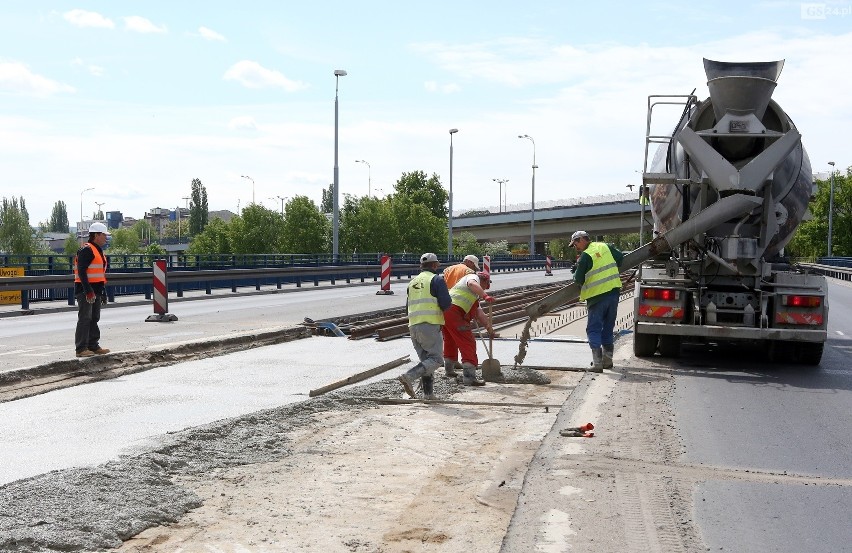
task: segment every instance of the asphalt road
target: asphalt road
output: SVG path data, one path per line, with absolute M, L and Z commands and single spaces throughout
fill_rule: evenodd
M 676 390 L 673 403 L 677 416 L 677 426 L 686 447 L 684 461 L 707 466 L 777 473 L 779 478 L 762 481 L 711 479 L 699 485 L 695 492 L 696 512 L 703 536 L 711 551 L 788 552 L 852 552 L 852 362 L 852 287 L 831 280 L 829 290 L 830 303 L 829 338 L 819 367 L 768 364 L 760 353 L 734 347 L 710 353 L 700 350 L 686 351 L 677 364 Z M 840 480 L 839 485 L 813 485 L 831 479 Z M 784 478 L 801 474 L 805 479 Z

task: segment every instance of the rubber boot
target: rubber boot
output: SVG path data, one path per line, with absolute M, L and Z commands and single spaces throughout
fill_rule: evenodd
M 485 380 L 478 380 L 476 377 L 476 368 L 474 365 L 467 363 L 463 363 L 462 367 L 463 369 L 463 379 L 462 383 L 466 386 L 485 386 Z
M 396 378 L 402 385 L 405 391 L 409 396 L 411 398 L 416 398 L 416 393 L 414 390 L 414 383 L 425 374 L 426 370 L 422 363 L 419 363 L 398 377 Z
M 448 358 L 444 358 L 444 362 L 445 376 L 449 378 L 454 378 L 458 376 L 458 374 L 456 371 L 457 361 Z
M 421 379 L 423 394 L 423 399 L 430 400 L 436 399 L 436 396 L 434 394 L 434 379 L 433 375 L 424 375 Z
M 592 354 L 593 360 L 589 369 L 587 370 L 590 372 L 603 372 L 603 357 L 602 348 L 598 347 L 592 349 Z
M 613 368 L 613 361 L 614 345 L 610 344 L 611 345 L 602 345 L 602 369 L 609 369 Z

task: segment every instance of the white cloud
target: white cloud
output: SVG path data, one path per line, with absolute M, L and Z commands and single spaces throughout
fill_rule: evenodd
M 83 28 L 87 27 L 104 28 L 112 29 L 116 26 L 113 21 L 96 12 L 92 12 L 80 9 L 73 9 L 63 14 L 64 19 L 73 25 Z
M 206 27 L 202 26 L 198 29 L 199 36 L 208 40 L 219 41 L 224 41 L 226 40 L 224 36 Z
M 249 116 L 242 116 L 238 117 L 235 117 L 230 120 L 227 127 L 231 130 L 257 130 L 258 128 L 257 124 L 253 117 Z
M 81 58 L 77 57 L 71 61 L 72 66 L 83 67 L 92 75 L 97 77 L 101 77 L 105 74 L 105 70 L 103 67 L 92 64 L 87 65 Z
M 127 16 L 123 18 L 126 30 L 142 33 L 166 33 L 168 29 L 163 25 L 159 27 L 146 18 L 139 16 Z
M 6 90 L 20 94 L 41 97 L 45 97 L 59 93 L 72 93 L 76 90 L 70 86 L 33 73 L 27 66 L 19 62 L 8 62 L 0 60 L 0 89 Z
M 462 88 L 460 86 L 454 83 L 445 84 L 441 85 L 434 81 L 424 81 L 424 87 L 427 91 L 432 92 L 438 92 L 446 94 L 451 93 L 459 92 Z
M 294 81 L 289 79 L 277 70 L 271 70 L 263 67 L 257 62 L 246 60 L 242 60 L 229 68 L 222 77 L 226 80 L 234 80 L 240 83 L 247 88 L 281 88 L 289 92 L 293 92 L 307 88 L 306 84 L 300 81 Z

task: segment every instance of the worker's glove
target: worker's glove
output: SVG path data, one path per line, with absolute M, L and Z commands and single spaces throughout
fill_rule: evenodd
M 93 292 L 90 292 L 86 293 L 86 299 L 87 303 L 91 304 L 95 304 L 96 294 Z
M 495 301 L 493 297 L 487 294 L 485 294 L 482 299 L 484 301 L 488 303 L 492 303 Z

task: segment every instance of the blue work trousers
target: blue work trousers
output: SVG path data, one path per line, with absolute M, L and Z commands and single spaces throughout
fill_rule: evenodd
M 604 345 L 611 346 L 614 342 L 614 337 L 613 333 L 619 302 L 619 294 L 604 294 L 593 301 L 588 307 L 588 314 L 586 331 L 589 344 L 592 349 L 597 349 Z

